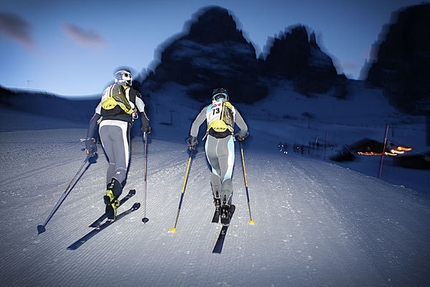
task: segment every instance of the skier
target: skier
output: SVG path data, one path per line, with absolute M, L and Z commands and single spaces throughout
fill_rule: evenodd
M 200 126 L 206 120 L 207 125 L 206 134 L 202 140 L 206 139 L 205 146 L 206 157 L 211 167 L 211 180 L 210 180 L 216 211 L 221 213 L 221 224 L 229 224 L 231 216 L 231 205 L 233 192 L 232 183 L 232 178 L 235 154 L 234 149 L 234 140 L 236 136 L 239 141 L 243 141 L 249 134 L 247 125 L 240 114 L 229 101 L 229 97 L 227 91 L 223 88 L 215 88 L 212 94 L 212 103 L 202 109 L 193 122 L 190 131 L 190 136 L 186 141 L 190 150 L 194 150 L 198 142 L 197 138 Z M 234 129 L 235 123 L 240 130 L 234 135 Z
M 130 156 L 130 130 L 134 120 L 138 118 L 138 112 L 140 112 L 140 116 L 142 128 L 142 133 L 150 134 L 151 130 L 149 124 L 149 120 L 145 112 L 145 104 L 139 92 L 132 87 L 132 75 L 130 71 L 125 69 L 120 69 L 114 73 L 114 83 L 106 88 L 103 93 L 101 100 L 95 109 L 95 112 L 90 121 L 86 141 L 86 149 L 87 154 L 95 155 L 97 151 L 96 142 L 97 124 L 101 142 L 109 164 L 107 171 L 106 181 L 107 185 L 104 201 L 106 205 L 106 212 L 108 219 L 114 220 L 119 203 L 118 198 L 121 194 L 126 180 Z

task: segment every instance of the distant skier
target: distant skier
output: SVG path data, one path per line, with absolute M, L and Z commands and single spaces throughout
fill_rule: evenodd
M 197 138 L 200 126 L 205 120 L 207 124 L 206 134 L 204 140 L 206 137 L 205 148 L 206 156 L 208 161 L 211 166 L 211 185 L 216 211 L 220 211 L 222 224 L 229 224 L 231 215 L 230 208 L 233 194 L 232 179 L 235 158 L 234 143 L 235 136 L 239 141 L 243 141 L 249 134 L 247 125 L 240 114 L 229 101 L 229 97 L 227 91 L 223 88 L 216 88 L 212 94 L 212 103 L 202 109 L 195 119 L 191 127 L 190 136 L 187 140 L 187 144 L 192 151 L 198 143 Z M 234 129 L 235 123 L 240 130 L 234 136 Z
M 118 198 L 121 194 L 127 177 L 127 173 L 130 157 L 130 131 L 133 121 L 138 118 L 138 111 L 140 115 L 142 131 L 150 135 L 151 129 L 149 125 L 149 120 L 145 112 L 145 104 L 139 92 L 132 87 L 132 75 L 130 71 L 125 69 L 121 69 L 115 72 L 114 77 L 115 82 L 104 90 L 101 100 L 95 109 L 95 112 L 90 121 L 86 141 L 86 153 L 95 155 L 97 151 L 96 142 L 97 126 L 99 126 L 99 134 L 102 145 L 109 164 L 106 178 L 107 186 L 104 201 L 106 205 L 106 212 L 108 219 L 114 220 L 116 215 L 116 211 L 119 204 Z

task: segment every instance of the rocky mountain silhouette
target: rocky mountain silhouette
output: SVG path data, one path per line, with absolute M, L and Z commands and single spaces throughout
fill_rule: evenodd
M 430 4 L 423 4 L 402 9 L 392 14 L 392 18 L 389 24 L 384 27 L 380 35 L 380 41 L 374 44 L 374 53 L 372 61 L 367 67 L 368 71 L 366 79 L 366 83 L 374 87 L 378 87 L 383 89 L 385 94 L 389 99 L 392 105 L 406 112 L 416 114 L 430 113 Z
M 197 100 L 207 100 L 212 90 L 217 87 L 223 87 L 227 89 L 235 102 L 250 103 L 267 95 L 267 88 L 260 79 L 260 68 L 253 45 L 244 38 L 242 31 L 238 29 L 235 21 L 231 15 L 226 9 L 214 5 L 203 9 L 195 15 L 196 21 L 190 24 L 189 32 L 175 40 L 170 44 L 162 49 L 160 57 L 161 64 L 146 78 L 144 85 L 152 87 L 156 87 L 166 82 L 173 81 L 188 87 L 188 94 Z
M 327 93 L 331 87 L 340 85 L 347 78 L 344 76 L 338 76 L 336 69 L 330 56 L 323 52 L 317 43 L 314 32 L 308 33 L 311 29 L 301 25 L 297 25 L 287 30 L 276 38 L 270 39 L 267 58 L 262 63 L 262 70 L 265 77 L 279 77 L 293 81 L 297 91 L 306 95 L 314 93 Z M 345 95 L 338 94 L 338 97 L 344 97 Z
M 333 85 L 337 85 L 341 82 L 331 58 L 321 50 L 316 41 L 314 33 L 308 34 L 307 29 L 302 26 L 295 27 L 273 40 L 273 46 L 269 46 L 270 53 L 265 60 L 257 56 L 254 46 L 245 39 L 231 12 L 224 8 L 216 6 L 209 6 L 200 10 L 189 25 L 189 29 L 181 36 L 162 47 L 160 55 L 160 63 L 144 80 L 143 87 L 153 89 L 158 87 L 166 82 L 173 81 L 188 87 L 188 94 L 195 99 L 201 101 L 206 100 L 213 88 L 221 86 L 228 90 L 234 102 L 252 103 L 265 97 L 268 93 L 270 78 L 281 78 L 294 81 L 297 91 L 307 95 L 311 93 L 326 93 Z M 346 88 L 336 94 L 344 96 Z

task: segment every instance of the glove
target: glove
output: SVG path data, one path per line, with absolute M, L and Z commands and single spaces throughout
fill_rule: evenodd
M 97 151 L 96 140 L 93 138 L 87 138 L 85 141 L 85 152 L 90 155 L 91 155 L 91 157 L 96 155 Z
M 196 145 L 198 144 L 197 138 L 196 137 L 190 136 L 190 137 L 186 139 L 186 142 L 190 150 L 194 150 Z
M 150 134 L 151 132 L 151 128 L 149 125 L 145 127 L 142 127 L 141 129 L 142 135 L 143 133 Z
M 238 141 L 242 141 L 246 139 L 249 135 L 250 134 L 246 131 L 244 131 L 240 130 L 239 132 L 235 134 L 235 138 L 236 137 Z

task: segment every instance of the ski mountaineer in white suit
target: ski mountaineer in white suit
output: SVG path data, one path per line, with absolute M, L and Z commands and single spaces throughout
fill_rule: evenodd
M 150 135 L 151 129 L 149 125 L 149 120 L 145 112 L 145 104 L 142 99 L 140 93 L 132 87 L 132 75 L 130 71 L 125 69 L 120 69 L 114 73 L 115 83 L 106 88 L 92 118 L 91 118 L 87 134 L 86 143 L 86 153 L 96 155 L 96 144 L 97 124 L 99 127 L 99 134 L 102 145 L 109 164 L 107 171 L 106 182 L 107 186 L 104 198 L 106 206 L 106 213 L 109 219 L 114 220 L 116 215 L 116 210 L 119 204 L 118 197 L 121 195 L 127 176 L 130 157 L 130 130 L 134 120 L 138 118 L 139 111 L 142 127 L 142 131 Z
M 202 109 L 195 119 L 191 126 L 190 135 L 186 142 L 192 151 L 198 143 L 197 138 L 201 124 L 206 121 L 207 125 L 206 136 L 202 139 L 206 138 L 205 147 L 206 157 L 211 167 L 211 183 L 212 193 L 214 198 L 215 208 L 220 211 L 222 224 L 229 224 L 231 216 L 231 207 L 233 191 L 232 182 L 232 177 L 235 159 L 235 152 L 234 141 L 236 136 L 239 141 L 243 140 L 249 135 L 247 126 L 241 115 L 229 101 L 229 97 L 227 91 L 223 88 L 216 88 L 212 94 L 212 103 Z M 238 134 L 234 134 L 235 123 L 239 129 Z

